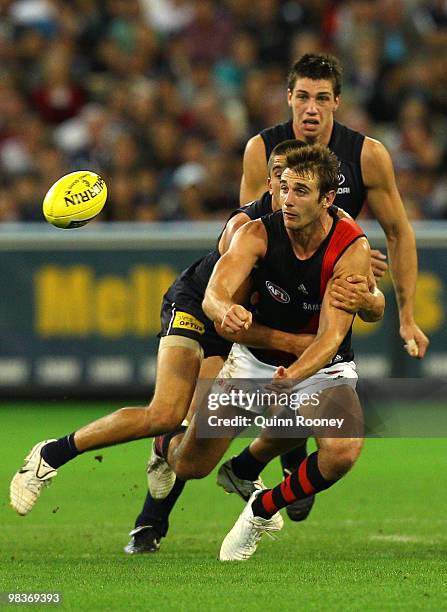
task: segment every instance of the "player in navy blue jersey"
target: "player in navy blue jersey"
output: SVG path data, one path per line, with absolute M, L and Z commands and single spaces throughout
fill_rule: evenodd
M 265 129 L 248 141 L 244 155 L 240 197 L 241 204 L 254 198 L 263 190 L 266 173 L 266 161 L 273 147 L 284 139 L 297 138 L 307 143 L 319 143 L 325 145 L 336 154 L 339 160 L 339 182 L 335 203 L 355 218 L 359 213 L 365 202 L 384 230 L 387 240 L 390 269 L 399 310 L 400 334 L 407 352 L 412 357 L 423 358 L 430 342 L 414 320 L 414 301 L 417 273 L 417 255 L 414 235 L 396 186 L 392 162 L 388 153 L 382 143 L 359 133 L 341 124 L 334 119 L 334 114 L 339 106 L 342 82 L 342 67 L 335 57 L 324 54 L 306 54 L 294 63 L 289 74 L 287 86 L 287 99 L 293 115 L 289 121 Z M 305 445 L 281 458 L 284 477 L 300 462 L 306 453 Z M 387 270 L 386 257 L 377 250 L 372 250 L 372 268 L 378 280 Z M 288 507 L 288 512 L 291 520 L 304 520 L 314 501 L 310 498 L 302 501 L 302 510 L 295 513 Z M 346 292 L 346 286 L 340 291 Z
M 400 317 L 400 333 L 408 353 L 413 357 L 424 358 L 428 345 L 428 340 L 414 320 L 414 298 L 417 273 L 417 257 L 414 233 L 408 220 L 396 186 L 392 162 L 388 153 L 382 143 L 348 128 L 334 120 L 334 115 L 340 103 L 342 71 L 339 61 L 333 56 L 322 54 L 305 54 L 293 65 L 288 78 L 287 99 L 292 111 L 292 120 L 266 129 L 248 141 L 244 155 L 240 197 L 241 204 L 253 200 L 263 192 L 267 173 L 266 162 L 271 150 L 277 143 L 290 138 L 296 138 L 307 143 L 319 143 L 325 145 L 336 154 L 339 160 L 339 185 L 334 203 L 355 218 L 365 202 L 381 225 L 386 235 L 392 275 Z M 372 266 L 376 276 L 383 274 L 387 266 L 378 252 L 373 250 Z

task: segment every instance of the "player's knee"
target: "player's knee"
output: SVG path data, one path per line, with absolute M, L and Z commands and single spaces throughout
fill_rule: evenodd
M 203 462 L 194 461 L 189 458 L 181 458 L 176 460 L 175 465 L 175 470 L 176 474 L 180 479 L 185 481 L 193 479 L 201 479 L 205 477 L 210 473 L 212 468 L 210 468 Z
M 183 419 L 183 415 L 181 414 L 168 404 L 153 403 L 146 407 L 146 413 L 144 421 L 144 425 L 148 431 L 152 432 L 155 430 L 159 433 L 167 433 L 175 430 L 179 428 Z
M 331 451 L 329 464 L 331 473 L 331 479 L 336 479 L 340 478 L 350 471 L 356 462 L 360 454 L 362 446 L 362 439 L 353 439 L 351 440 L 346 440 L 345 443 L 334 445 L 334 447 Z

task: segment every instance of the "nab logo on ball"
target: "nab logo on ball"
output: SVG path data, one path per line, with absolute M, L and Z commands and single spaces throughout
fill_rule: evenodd
M 96 173 L 89 171 L 77 171 L 64 176 L 53 185 L 46 195 L 43 204 L 43 212 L 47 221 L 58 228 L 71 229 L 85 225 L 100 213 L 106 201 L 107 195 L 107 188 L 104 180 Z

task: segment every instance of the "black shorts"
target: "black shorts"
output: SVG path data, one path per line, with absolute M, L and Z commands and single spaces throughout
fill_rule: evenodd
M 182 279 L 175 281 L 163 298 L 161 310 L 161 330 L 158 337 L 177 335 L 196 340 L 201 346 L 204 352 L 204 357 L 219 356 L 226 358 L 231 349 L 232 343 L 228 342 L 218 335 L 215 330 L 213 322 L 206 317 L 201 307 L 202 296 L 196 295 L 195 291 Z

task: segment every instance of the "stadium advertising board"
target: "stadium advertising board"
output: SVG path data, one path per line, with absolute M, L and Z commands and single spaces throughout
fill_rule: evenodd
M 207 251 L 206 246 L 192 247 L 174 239 L 161 247 L 155 243 L 139 246 L 137 242 L 130 241 L 114 244 L 103 240 L 92 246 L 69 248 L 49 244 L 43 239 L 37 245 L 9 246 L 3 244 L 0 264 L 3 288 L 0 306 L 0 389 L 5 393 L 26 392 L 31 394 L 38 392 L 68 395 L 112 393 L 120 392 L 146 395 L 154 378 L 160 305 L 163 294 L 178 273 Z M 393 376 L 445 376 L 447 369 L 447 333 L 445 329 L 445 294 L 447 285 L 446 248 L 437 247 L 419 249 L 420 272 L 416 300 L 417 321 L 431 338 L 430 352 L 422 363 L 409 359 L 401 348 L 391 283 L 388 276 L 381 285 L 388 299 L 384 320 L 375 324 L 356 322 L 354 345 L 361 374 L 374 377 Z

